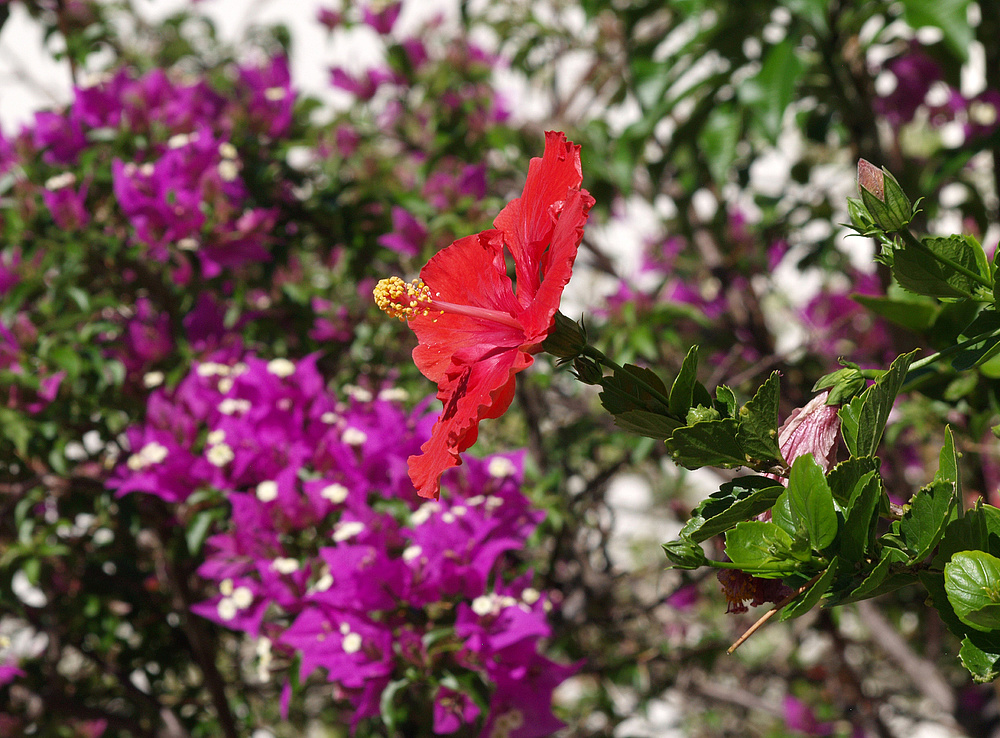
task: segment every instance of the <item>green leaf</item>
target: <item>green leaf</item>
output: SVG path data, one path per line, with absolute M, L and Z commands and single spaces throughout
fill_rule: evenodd
M 662 440 L 669 438 L 673 431 L 682 426 L 680 422 L 669 416 L 643 410 L 628 410 L 613 416 L 615 424 L 625 430 L 647 437 Z
M 799 617 L 813 608 L 820 600 L 832 584 L 840 565 L 840 559 L 835 557 L 820 578 L 804 593 L 794 600 L 779 614 L 782 621 Z
M 200 511 L 194 515 L 185 532 L 185 538 L 188 550 L 192 556 L 198 556 L 205 541 L 212 530 L 213 524 L 224 516 L 224 508 L 213 508 Z
M 669 408 L 671 413 L 679 418 L 684 418 L 692 405 L 693 391 L 697 382 L 698 346 L 694 344 L 688 352 L 683 362 L 680 370 L 671 387 L 669 395 Z
M 615 370 L 613 374 L 599 379 L 603 390 L 599 395 L 603 405 L 613 416 L 631 410 L 643 410 L 660 414 L 669 414 L 669 408 L 650 389 L 666 399 L 667 393 L 666 387 L 656 374 L 648 369 L 626 364 L 621 370 Z
M 805 527 L 811 546 L 818 551 L 823 550 L 833 542 L 838 533 L 838 521 L 832 494 L 822 469 L 810 454 L 796 458 L 792 465 L 789 479 L 788 492 L 789 505 L 794 519 L 801 520 Z
M 988 654 L 995 653 L 1000 655 L 1000 632 L 994 631 L 987 632 L 971 627 L 959 619 L 951 604 L 945 585 L 945 578 L 944 573 L 926 570 L 919 573 L 919 579 L 928 591 L 930 604 L 937 610 L 942 620 L 951 632 L 959 638 L 967 639 L 977 648 Z
M 981 364 L 995 355 L 1000 344 L 1000 313 L 991 308 L 985 308 L 962 333 L 967 340 L 985 333 L 996 333 L 977 342 L 964 347 L 956 354 L 951 363 L 953 368 L 959 371 L 965 371 Z
M 978 285 L 977 281 L 939 260 L 935 255 L 960 265 L 973 272 L 979 273 L 980 261 L 974 248 L 962 236 L 955 235 L 947 237 L 926 237 L 921 242 L 924 248 L 905 241 L 892 251 L 892 272 L 900 286 L 912 293 L 941 298 L 962 298 L 974 293 Z
M 893 361 L 888 371 L 876 380 L 875 384 L 859 397 L 864 399 L 857 420 L 857 439 L 856 448 L 851 454 L 855 456 L 871 456 L 875 454 L 881 440 L 885 426 L 897 395 L 905 379 L 909 367 L 917 351 L 900 355 Z M 851 402 L 852 410 L 855 403 Z
M 843 405 L 838 412 L 841 423 L 841 434 L 852 457 L 864 455 L 858 453 L 859 418 L 866 401 L 864 393 L 852 399 L 850 403 Z
M 380 698 L 380 716 L 388 731 L 391 734 L 395 732 L 395 728 L 399 722 L 398 718 L 403 716 L 398 713 L 398 709 L 395 704 L 395 696 L 412 682 L 406 678 L 402 678 L 391 681 L 384 689 Z
M 783 489 L 772 509 L 772 521 L 794 538 L 801 538 L 806 539 L 808 536 L 804 522 L 795 513 L 791 505 L 790 496 L 787 489 Z
M 931 328 L 940 311 L 939 305 L 930 301 L 906 300 L 888 297 L 852 294 L 851 298 L 877 315 L 903 327 L 921 334 Z
M 840 539 L 839 555 L 848 564 L 861 561 L 874 544 L 876 515 L 879 508 L 883 493 L 880 477 L 874 472 L 870 472 L 858 481 L 854 492 L 848 505 L 843 532 Z
M 770 478 L 755 476 L 744 476 L 723 484 L 720 489 L 702 502 L 682 529 L 679 535 L 700 542 L 725 531 L 742 521 L 748 520 L 771 508 L 776 500 L 784 491 L 784 487 Z
M 761 462 L 769 462 L 784 463 L 778 444 L 778 429 L 779 373 L 774 371 L 753 397 L 739 412 L 739 425 L 737 433 L 737 439 L 746 456 Z
M 5 439 L 10 442 L 22 457 L 27 456 L 28 446 L 32 437 L 32 432 L 25 417 L 21 414 L 9 408 L 0 407 L 0 439 Z
M 936 568 L 943 568 L 955 553 L 968 550 L 979 550 L 1000 556 L 1000 537 L 997 532 L 990 529 L 991 521 L 980 498 L 975 506 L 961 517 L 951 520 L 947 525 L 939 541 L 932 565 Z
M 968 61 L 968 51 L 974 39 L 973 30 L 968 21 L 968 10 L 969 0 L 902 0 L 904 19 L 912 28 L 917 29 L 926 26 L 938 28 L 942 31 L 946 45 L 963 62 Z
M 746 459 L 736 437 L 738 430 L 736 420 L 726 419 L 698 422 L 693 425 L 681 427 L 674 431 L 666 443 L 674 462 L 689 469 L 695 469 L 707 466 L 730 468 L 746 465 Z
M 941 538 L 954 510 L 957 501 L 954 492 L 954 485 L 946 482 L 936 481 L 918 491 L 911 501 L 903 518 L 898 523 L 899 536 L 910 556 L 909 563 L 913 564 L 922 561 L 930 552 Z
M 1000 674 L 1000 653 L 994 652 L 987 652 L 972 642 L 971 638 L 967 637 L 962 640 L 962 644 L 959 654 L 960 659 L 975 681 L 979 683 L 993 682 Z
M 960 473 L 958 463 L 959 456 L 956 450 L 954 437 L 949 425 L 945 427 L 945 441 L 939 454 L 939 467 L 933 481 L 954 484 L 956 497 L 961 498 Z
M 957 617 L 968 626 L 983 631 L 993 631 L 1000 630 L 1000 559 L 982 551 L 964 551 L 954 555 L 944 569 L 944 585 L 948 600 Z
M 736 412 L 736 408 L 738 404 L 735 394 L 732 389 L 724 385 L 720 385 L 715 389 L 716 397 L 715 405 L 720 411 L 725 410 L 726 417 L 734 417 Z
M 724 104 L 713 108 L 698 133 L 698 143 L 705 156 L 706 163 L 714 180 L 720 184 L 726 183 L 732 171 L 731 167 L 736 158 L 737 147 L 743 127 L 743 112 L 732 104 Z
M 781 131 L 783 116 L 792 100 L 796 86 L 805 66 L 796 51 L 794 41 L 790 38 L 773 46 L 765 55 L 760 71 L 753 77 L 742 83 L 738 88 L 739 100 L 752 112 L 754 122 L 771 144 L 775 144 Z
M 758 521 L 747 521 L 738 524 L 725 535 L 725 551 L 730 560 L 746 573 L 769 577 L 778 577 L 792 573 L 796 570 L 798 562 L 788 556 L 792 546 L 792 539 L 786 532 L 773 523 Z
M 835 466 L 826 477 L 835 501 L 841 508 L 847 508 L 854 493 L 858 482 L 870 472 L 877 472 L 880 464 L 880 459 L 872 456 L 863 456 L 859 457 L 853 457 Z

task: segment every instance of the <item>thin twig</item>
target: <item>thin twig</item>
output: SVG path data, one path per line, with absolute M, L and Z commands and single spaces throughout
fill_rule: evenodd
M 810 588 L 821 577 L 824 572 L 820 572 L 805 584 L 784 598 L 760 618 L 735 642 L 727 650 L 727 654 L 731 654 L 770 619 L 782 609 L 800 595 Z

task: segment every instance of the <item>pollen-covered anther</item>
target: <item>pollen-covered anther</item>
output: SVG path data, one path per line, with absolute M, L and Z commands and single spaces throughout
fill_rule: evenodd
M 415 279 L 409 283 L 404 282 L 401 278 L 394 276 L 379 281 L 373 291 L 376 303 L 381 310 L 391 316 L 404 320 L 411 319 L 419 313 L 426 315 L 432 300 L 430 290 L 421 279 Z

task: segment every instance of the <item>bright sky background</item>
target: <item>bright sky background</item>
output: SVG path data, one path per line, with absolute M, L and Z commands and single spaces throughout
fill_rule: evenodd
M 374 35 L 366 36 L 367 29 L 358 29 L 349 40 L 342 34 L 329 35 L 316 19 L 319 7 L 337 7 L 338 0 L 203 0 L 196 7 L 214 20 L 223 39 L 234 40 L 242 37 L 248 25 L 281 22 L 290 27 L 294 39 L 292 69 L 293 83 L 303 91 L 336 101 L 336 94 L 328 85 L 330 64 L 338 63 L 353 68 L 361 69 L 378 59 Z M 18 3 L 11 9 L 11 16 L 0 32 L 0 129 L 9 134 L 30 120 L 35 110 L 69 102 L 71 85 L 68 65 L 52 60 L 52 52 L 61 49 L 61 39 L 51 38 L 48 51 L 44 45 L 42 29 Z M 457 17 L 458 0 L 423 0 L 406 3 L 397 26 L 404 30 L 435 14 Z M 159 19 L 192 5 L 190 0 L 132 0 L 136 11 L 149 20 Z

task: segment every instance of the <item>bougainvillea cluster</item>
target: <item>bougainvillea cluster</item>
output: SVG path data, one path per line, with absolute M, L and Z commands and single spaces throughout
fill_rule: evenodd
M 206 556 L 198 572 L 215 594 L 194 607 L 196 613 L 256 640 L 260 680 L 285 679 L 284 708 L 292 697 L 290 670 L 297 669 L 303 680 L 320 669 L 335 686 L 335 695 L 351 705 L 351 726 L 379 715 L 387 687 L 394 685 L 396 703 L 409 710 L 432 709 L 435 734 L 450 734 L 464 725 L 482 725 L 483 735 L 545 736 L 561 724 L 551 713 L 551 691 L 576 669 L 553 662 L 540 652 L 540 641 L 551 634 L 546 618 L 552 598 L 532 586 L 532 574 L 517 571 L 505 554 L 521 550 L 542 516 L 519 490 L 523 462 L 520 454 L 473 459 L 446 479 L 447 493 L 441 501 L 419 501 L 407 475 L 406 459 L 428 437 L 433 418 L 420 409 L 411 415 L 401 408 L 399 390 L 346 387 L 343 401 L 326 389 L 313 355 L 297 362 L 229 351 L 202 360 L 173 390 L 159 389 L 150 395 L 146 423 L 128 430 L 129 452 L 122 457 L 112 484 L 119 495 L 142 492 L 178 506 L 178 516 L 212 503 L 229 508 L 228 523 L 205 541 Z

